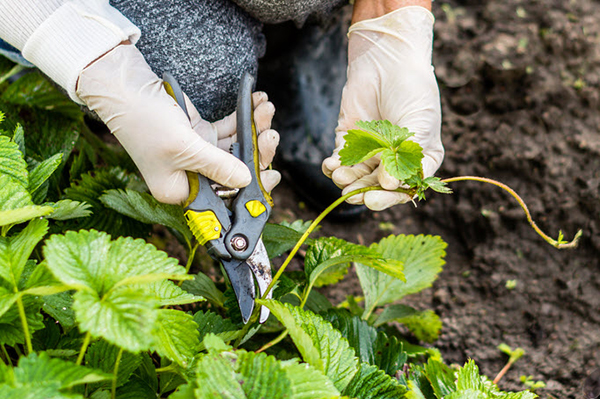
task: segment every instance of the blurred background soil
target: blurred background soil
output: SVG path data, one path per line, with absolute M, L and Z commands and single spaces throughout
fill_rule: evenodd
M 479 183 L 453 183 L 454 195 L 432 194 L 416 208 L 409 204 L 379 213 L 370 213 L 351 225 L 326 221 L 320 235 L 333 235 L 368 245 L 390 234 L 439 234 L 448 244 L 445 269 L 433 287 L 408 301 L 419 309 L 433 308 L 445 323 L 437 346 L 447 362 L 463 363 L 469 358 L 475 359 L 485 374 L 493 378 L 508 358 L 496 348 L 501 342 L 527 351 L 499 384 L 506 390 L 524 389 L 518 378 L 524 374 L 547 383 L 547 388 L 538 392 L 542 398 L 583 398 L 582 380 L 600 364 L 600 2 L 589 0 L 471 0 L 434 2 L 435 26 L 434 63 L 442 95 L 443 119 L 442 134 L 447 156 L 437 176 L 478 175 L 500 180 L 515 189 L 527 203 L 538 225 L 556 239 L 561 229 L 569 241 L 580 228 L 584 232 L 578 249 L 561 251 L 551 247 L 530 228 L 519 205 L 500 188 Z M 299 203 L 299 199 L 284 182 L 275 192 L 275 221 L 314 218 L 317 214 Z M 361 295 L 356 276 L 352 273 L 328 295 L 339 303 L 349 294 Z

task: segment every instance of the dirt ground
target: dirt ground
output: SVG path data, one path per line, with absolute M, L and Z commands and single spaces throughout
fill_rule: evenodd
M 419 308 L 433 308 L 445 323 L 440 339 L 435 344 L 448 362 L 464 363 L 469 357 L 475 359 L 485 374 L 493 378 L 508 359 L 495 348 L 501 343 L 523 348 L 526 353 L 499 383 L 502 389 L 524 389 L 518 377 L 528 375 L 547 384 L 547 388 L 538 392 L 542 398 L 583 398 L 583 378 L 600 365 L 600 2 L 589 0 L 467 0 L 434 2 L 436 20 L 434 62 L 442 96 L 443 118 L 442 134 L 447 156 L 437 176 L 477 175 L 497 179 L 513 187 L 527 202 L 538 225 L 555 238 L 561 229 L 569 240 L 580 228 L 584 231 L 578 250 L 560 251 L 548 245 L 529 227 L 518 204 L 499 188 L 479 183 L 453 183 L 454 195 L 431 194 L 416 210 L 411 204 L 368 215 L 354 224 L 338 224 L 326 221 L 322 232 L 369 244 L 389 234 L 437 234 L 448 242 L 446 267 L 433 287 L 409 302 Z M 285 183 L 275 191 L 276 218 L 314 218 L 316 213 L 298 205 L 299 200 Z M 356 278 L 351 274 L 333 294 L 341 300 L 346 293 L 360 294 Z M 513 290 L 506 287 L 510 279 L 517 283 Z

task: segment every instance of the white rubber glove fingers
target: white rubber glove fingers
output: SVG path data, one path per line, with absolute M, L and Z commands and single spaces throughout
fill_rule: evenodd
M 411 201 L 411 197 L 406 194 L 392 191 L 378 190 L 365 192 L 348 198 L 347 202 L 351 204 L 358 205 L 364 204 L 368 208 L 374 211 L 380 211 L 395 205 L 404 203 Z M 345 195 L 355 190 L 379 185 L 378 176 L 380 172 L 378 167 L 373 172 L 359 179 L 347 186 L 342 191 L 342 195 Z
M 341 166 L 334 171 L 331 176 L 332 180 L 338 187 L 343 188 L 366 176 L 370 175 L 380 163 L 379 157 L 375 156 L 361 163 L 350 166 Z
M 252 95 L 254 110 L 254 119 L 259 133 L 258 140 L 261 174 L 261 179 L 264 189 L 269 192 L 281 182 L 281 174 L 274 170 L 265 170 L 273 161 L 280 138 L 278 133 L 274 130 L 270 129 L 275 110 L 274 105 L 268 101 L 268 95 L 264 92 L 254 92 Z M 185 94 L 186 104 L 192 125 L 197 134 L 207 141 L 225 151 L 229 152 L 231 145 L 237 141 L 237 137 L 236 130 L 237 126 L 236 111 L 217 122 L 211 123 L 204 120 Z
M 185 170 L 197 172 L 225 186 L 232 187 L 243 187 L 252 180 L 248 168 L 239 160 L 229 153 L 219 149 L 200 137 L 192 128 L 187 117 L 163 88 L 162 82 L 151 70 L 138 50 L 133 45 L 119 45 L 82 71 L 79 78 L 77 93 L 90 109 L 96 112 L 117 138 L 137 165 L 153 195 L 163 203 L 181 203 L 189 196 L 189 187 Z
M 262 185 L 265 190 L 270 193 L 281 181 L 281 174 L 275 170 L 271 170 L 267 169 L 260 173 Z
M 258 137 L 259 154 L 260 158 L 261 180 L 264 188 L 267 192 L 271 192 L 279 183 L 281 180 L 281 175 L 278 171 L 271 169 L 267 169 L 272 162 L 280 139 L 279 133 L 272 129 L 268 129 L 261 132 Z

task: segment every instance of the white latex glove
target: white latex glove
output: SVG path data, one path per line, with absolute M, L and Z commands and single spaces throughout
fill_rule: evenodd
M 441 114 L 439 91 L 431 62 L 434 16 L 423 7 L 409 6 L 397 10 L 378 18 L 357 22 L 349 28 L 349 52 L 347 82 L 343 90 L 340 114 L 336 131 L 336 147 L 332 156 L 325 159 L 322 166 L 324 174 L 331 178 L 346 194 L 356 189 L 379 185 L 387 190 L 394 190 L 403 183 L 387 174 L 377 156 L 355 166 L 341 166 L 338 153 L 344 147 L 346 131 L 356 129 L 355 121 L 388 120 L 393 124 L 407 128 L 416 134 L 410 139 L 421 144 L 424 156 L 422 162 L 424 177 L 432 176 L 443 161 L 444 151 L 440 138 Z M 364 204 L 372 210 L 382 210 L 394 205 L 410 201 L 411 197 L 402 193 L 378 190 L 354 196 L 347 201 L 352 204 Z
M 84 69 L 79 76 L 77 94 L 91 110 L 95 111 L 127 151 L 141 172 L 153 196 L 161 202 L 175 204 L 183 203 L 189 195 L 189 186 L 185 171 L 197 172 L 226 187 L 240 188 L 249 184 L 251 177 L 249 170 L 241 161 L 228 152 L 230 144 L 235 141 L 236 125 L 235 113 L 213 123 L 203 120 L 187 97 L 186 104 L 191 120 L 164 90 L 162 81 L 154 74 L 137 48 L 132 45 L 119 45 Z M 263 92 L 255 92 L 253 96 L 255 121 L 259 132 L 259 151 L 263 168 L 270 164 L 279 141 L 279 134 L 270 128 L 275 109 Z M 280 175 L 276 171 L 268 170 L 261 173 L 264 187 L 268 192 L 280 181 Z

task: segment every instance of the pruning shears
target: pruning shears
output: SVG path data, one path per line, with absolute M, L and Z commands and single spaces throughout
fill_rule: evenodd
M 255 81 L 251 74 L 245 73 L 242 78 L 238 94 L 237 107 L 237 143 L 232 144 L 231 153 L 244 162 L 251 172 L 252 180 L 249 185 L 238 190 L 218 188 L 213 189 L 213 183 L 205 176 L 187 171 L 190 184 L 190 195 L 184 206 L 184 213 L 189 227 L 200 244 L 207 247 L 209 255 L 221 263 L 234 290 L 241 313 L 243 322 L 247 323 L 253 313 L 256 295 L 256 283 L 261 298 L 272 280 L 270 262 L 261 237 L 265 225 L 269 217 L 273 203 L 271 198 L 262 185 L 260 178 L 257 132 L 253 117 L 252 91 Z M 163 73 L 164 87 L 189 117 L 181 87 L 170 73 Z M 259 323 L 264 323 L 269 315 L 269 310 L 263 306 L 260 311 Z M 225 202 L 230 202 L 229 208 Z

